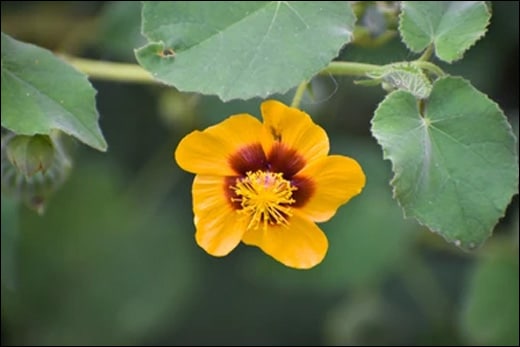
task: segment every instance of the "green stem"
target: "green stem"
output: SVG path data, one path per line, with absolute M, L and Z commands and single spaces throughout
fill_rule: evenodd
M 93 60 L 69 56 L 62 56 L 66 61 L 92 78 L 114 81 L 134 83 L 157 83 L 157 81 L 153 79 L 152 75 L 137 64 L 121 63 L 102 61 Z
M 295 108 L 299 108 L 299 106 L 303 97 L 304 93 L 307 88 L 308 82 L 306 81 L 302 81 L 298 86 L 295 92 L 291 105 L 291 107 Z
M 132 83 L 160 83 L 154 79 L 150 73 L 136 64 L 110 62 L 93 60 L 63 55 L 63 59 L 78 69 L 86 74 L 91 78 Z M 319 73 L 319 75 L 359 76 L 364 76 L 368 73 L 375 72 L 384 68 L 384 65 L 380 65 L 352 62 L 332 62 Z M 436 65 L 430 62 L 421 60 L 412 62 L 418 67 L 428 71 L 440 77 L 445 75 L 443 71 Z M 308 83 L 309 82 L 305 81 L 298 86 L 292 103 L 293 107 L 297 107 L 300 103 Z
M 423 53 L 418 59 L 418 61 L 428 61 L 431 57 L 433 53 L 433 44 L 430 44 Z
M 329 75 L 352 76 L 365 76 L 367 73 L 382 69 L 384 66 L 379 65 L 351 62 L 337 62 L 335 61 L 331 63 L 318 74 L 323 75 Z
M 416 61 L 412 63 L 414 64 L 420 68 L 428 71 L 438 76 L 439 77 L 441 77 L 445 75 L 444 71 L 436 65 L 430 62 L 426 61 Z

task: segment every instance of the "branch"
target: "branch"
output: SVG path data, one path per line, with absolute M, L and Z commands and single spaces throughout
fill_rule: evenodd
M 83 73 L 87 74 L 90 78 L 131 83 L 161 83 L 154 79 L 151 74 L 140 66 L 136 64 L 101 61 L 61 55 L 63 59 Z

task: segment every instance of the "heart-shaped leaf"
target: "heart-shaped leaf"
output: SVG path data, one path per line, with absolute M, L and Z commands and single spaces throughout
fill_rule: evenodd
M 463 53 L 485 34 L 491 15 L 484 1 L 403 1 L 399 28 L 403 41 L 409 49 L 415 52 L 420 52 L 433 42 L 437 57 L 447 62 L 451 62 L 462 58 Z
M 429 98 L 423 105 L 410 93 L 403 91 L 396 91 L 388 95 L 376 111 L 372 124 L 372 131 L 384 151 L 385 158 L 391 159 L 395 176 L 392 181 L 395 196 L 408 216 L 412 216 L 456 245 L 466 248 L 473 248 L 489 237 L 495 224 L 502 215 L 518 185 L 518 165 L 515 139 L 509 124 L 497 105 L 461 78 L 448 77 L 436 80 Z
M 151 72 L 156 79 L 182 90 L 217 95 L 224 101 L 239 98 L 266 97 L 271 94 L 284 92 L 301 82 L 309 79 L 326 66 L 338 53 L 341 47 L 351 40 L 355 17 L 347 2 L 289 2 L 190 2 L 179 1 L 175 2 L 143 2 L 143 33 L 151 42 L 136 51 L 137 60 L 143 67 Z

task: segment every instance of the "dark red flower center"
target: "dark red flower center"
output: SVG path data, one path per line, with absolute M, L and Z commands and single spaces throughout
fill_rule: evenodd
M 276 142 L 267 155 L 264 151 L 260 143 L 253 144 L 242 147 L 233 155 L 229 159 L 229 164 L 238 175 L 225 178 L 224 189 L 234 209 L 239 210 L 243 207 L 235 191 L 229 187 L 235 187 L 237 180 L 244 180 L 248 175 L 248 173 L 262 171 L 268 173 L 281 173 L 281 177 L 289 182 L 294 189 L 292 192 L 292 198 L 294 201 L 290 207 L 301 207 L 308 201 L 314 192 L 315 188 L 313 181 L 309 178 L 297 174 L 305 165 L 307 161 L 295 150 L 287 146 L 281 142 Z

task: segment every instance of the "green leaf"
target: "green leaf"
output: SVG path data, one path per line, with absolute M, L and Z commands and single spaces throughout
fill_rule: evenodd
M 519 346 L 519 273 L 518 254 L 511 251 L 509 243 L 504 243 L 487 250 L 482 259 L 480 259 L 475 270 L 470 279 L 466 293 L 464 306 L 461 312 L 460 321 L 462 331 L 469 345 L 476 345 Z
M 485 34 L 491 15 L 484 1 L 403 1 L 399 28 L 403 41 L 412 52 L 422 52 L 429 44 L 434 44 L 437 57 L 447 62 L 451 62 L 462 58 L 463 53 Z
M 136 51 L 137 60 L 143 67 L 151 72 L 155 78 L 180 90 L 218 95 L 224 101 L 239 98 L 246 99 L 258 96 L 265 97 L 274 93 L 283 93 L 304 80 L 308 80 L 326 66 L 338 53 L 341 47 L 351 40 L 355 17 L 347 2 L 220 2 L 213 4 L 206 2 L 143 2 L 143 33 L 151 42 Z
M 384 150 L 384 156 L 392 162 L 394 175 L 392 182 L 395 196 L 404 210 L 405 215 L 414 217 L 434 231 L 440 233 L 445 239 L 465 248 L 473 248 L 489 237 L 495 224 L 503 214 L 512 196 L 517 191 L 518 177 L 518 166 L 515 139 L 509 124 L 497 105 L 461 78 L 448 77 L 436 80 L 429 98 L 422 106 L 411 93 L 396 91 L 388 95 L 376 110 L 372 125 L 372 132 Z
M 3 33 L 1 37 L 1 106 L 2 110 L 1 125 L 17 134 L 24 135 L 32 135 L 39 134 L 50 135 L 53 130 L 57 129 L 77 138 L 84 143 L 101 151 L 105 151 L 107 146 L 98 124 L 98 115 L 95 104 L 95 91 L 84 74 L 80 73 L 45 49 L 18 41 Z

